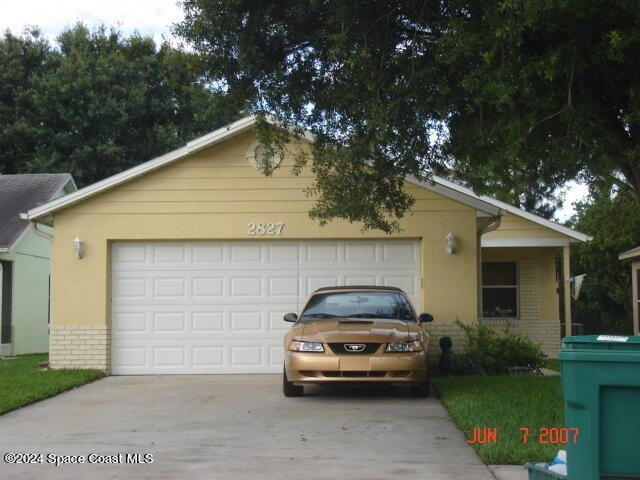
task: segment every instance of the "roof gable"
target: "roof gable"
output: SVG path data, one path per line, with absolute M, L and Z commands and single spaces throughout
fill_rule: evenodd
M 434 176 L 434 180 L 440 184 L 445 185 L 460 192 L 472 195 L 489 203 L 505 211 L 559 233 L 567 236 L 571 241 L 584 242 L 591 240 L 589 236 L 529 212 L 527 212 L 515 206 L 485 195 L 477 195 L 470 189 L 449 180 Z
M 180 160 L 196 152 L 210 147 L 242 133 L 254 127 L 257 120 L 257 116 L 248 116 L 196 139 L 173 151 L 115 175 L 95 183 L 59 199 L 54 200 L 44 205 L 30 209 L 24 218 L 33 220 L 45 218 L 55 211 L 79 202 L 158 169 Z M 500 217 L 507 211 L 567 236 L 572 241 L 587 241 L 590 237 L 490 197 L 476 194 L 470 189 L 440 177 L 433 176 L 429 181 L 421 181 L 415 178 L 407 178 L 407 181 L 476 209 L 479 216 Z M 309 141 L 313 141 L 313 136 L 309 133 L 304 136 Z M 267 121 L 277 124 L 277 120 L 267 116 Z
M 640 246 L 634 248 L 624 252 L 620 253 L 618 257 L 620 259 L 618 260 L 623 260 L 634 259 L 640 257 Z
M 29 210 L 24 217 L 30 220 L 41 220 L 56 211 L 82 201 L 146 174 L 171 164 L 193 154 L 236 136 L 254 127 L 258 118 L 251 115 L 196 139 L 173 151 L 76 191 L 62 198 L 54 200 L 44 205 Z M 446 185 L 435 182 L 422 182 L 415 179 L 407 178 L 410 182 L 474 208 L 484 215 L 489 216 L 497 216 L 501 215 L 501 209 L 487 202 L 472 194 L 457 192 Z M 307 134 L 304 138 L 309 141 L 313 141 L 313 135 Z M 275 119 L 267 118 L 269 122 L 276 123 Z
M 22 237 L 29 226 L 29 222 L 21 218 L 21 213 L 50 201 L 69 183 L 75 188 L 71 175 L 66 174 L 30 174 L 0 175 L 0 250 L 5 251 L 11 250 Z

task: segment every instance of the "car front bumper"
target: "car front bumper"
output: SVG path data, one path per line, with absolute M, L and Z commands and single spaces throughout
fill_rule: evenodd
M 368 355 L 335 355 L 316 353 L 309 353 L 285 351 L 285 367 L 288 380 L 298 385 L 331 382 L 360 382 L 405 383 L 414 384 L 423 382 L 427 379 L 426 357 L 425 352 L 405 353 L 387 353 Z

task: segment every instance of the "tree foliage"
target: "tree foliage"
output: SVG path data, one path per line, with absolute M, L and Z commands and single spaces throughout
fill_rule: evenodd
M 51 45 L 36 29 L 17 36 L 7 31 L 0 41 L 0 141 L 0 173 L 71 172 L 80 185 L 86 185 L 165 153 L 195 136 L 227 123 L 236 113 L 203 83 L 193 55 L 172 47 L 167 42 L 158 47 L 151 38 L 138 35 L 125 37 L 118 31 L 101 28 L 91 31 L 81 24 L 60 33 L 56 45 Z
M 585 325 L 588 332 L 632 333 L 632 309 L 631 272 L 629 261 L 618 261 L 618 254 L 640 245 L 640 207 L 626 195 L 621 194 L 613 195 L 609 192 L 600 194 L 589 202 L 578 204 L 577 214 L 571 222 L 572 226 L 581 231 L 593 236 L 593 240 L 578 246 L 574 252 L 572 269 L 575 274 L 587 273 L 578 301 L 574 305 L 573 317 L 574 321 Z
M 311 213 L 324 221 L 334 217 L 363 221 L 365 226 L 390 231 L 413 201 L 401 188 L 406 175 L 426 178 L 431 172 L 445 173 L 470 183 L 479 192 L 492 194 L 528 210 L 550 217 L 558 201 L 557 188 L 578 175 L 602 187 L 614 183 L 637 200 L 640 192 L 637 137 L 640 29 L 640 10 L 634 1 L 595 2 L 588 0 L 489 0 L 485 1 L 453 0 L 447 2 L 375 0 L 357 3 L 350 0 L 257 2 L 250 0 L 184 0 L 185 19 L 177 31 L 201 53 L 210 79 L 230 96 L 249 99 L 256 110 L 277 114 L 284 122 L 308 127 L 318 138 L 311 161 L 318 179 L 319 202 Z
M 520 196 L 510 202 L 535 212 L 535 198 L 550 198 L 548 187 L 562 185 L 566 180 L 578 177 L 590 182 L 593 187 L 607 189 L 612 184 L 636 201 L 640 201 L 640 165 L 638 127 L 640 104 L 638 89 L 640 85 L 640 4 L 626 1 L 596 2 L 588 0 L 512 0 L 480 2 L 448 1 L 447 20 L 449 28 L 438 44 L 444 65 L 443 97 L 450 107 L 448 122 L 451 134 L 446 149 L 455 159 L 455 168 L 478 190 Z M 534 191 L 540 183 L 544 190 Z
M 250 99 L 255 109 L 275 114 L 287 125 L 308 128 L 315 134 L 312 167 L 317 178 L 316 189 L 319 199 L 311 215 L 325 221 L 335 217 L 364 222 L 365 227 L 389 231 L 397 227 L 396 218 L 401 217 L 413 201 L 402 188 L 406 174 L 425 178 L 430 163 L 436 158 L 431 127 L 437 128 L 431 65 L 429 44 L 434 37 L 424 29 L 438 12 L 425 3 L 411 0 L 402 2 L 302 1 L 258 2 L 249 0 L 227 1 L 186 0 L 185 20 L 177 30 L 201 53 L 211 81 L 221 86 L 228 95 Z

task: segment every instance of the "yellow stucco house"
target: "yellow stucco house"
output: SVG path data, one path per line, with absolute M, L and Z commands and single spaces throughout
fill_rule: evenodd
M 362 232 L 360 225 L 335 220 L 322 228 L 307 216 L 313 201 L 303 192 L 313 179 L 307 173 L 291 176 L 292 158 L 285 156 L 272 176 L 266 177 L 256 169 L 255 117 L 248 117 L 197 139 L 172 152 L 27 212 L 26 219 L 55 226 L 53 245 L 50 364 L 54 367 L 98 368 L 114 374 L 225 373 L 281 372 L 283 363 L 282 336 L 289 325 L 282 320 L 283 314 L 299 309 L 310 292 L 326 285 L 357 284 L 395 285 L 408 292 L 417 310 L 432 313 L 436 320 L 427 327 L 434 344 L 442 335 L 451 335 L 459 346 L 461 342 L 455 322 L 483 322 L 499 327 L 509 325 L 541 344 L 545 352 L 554 357 L 561 343 L 558 285 L 568 274 L 569 244 L 589 240 L 584 235 L 437 177 L 425 184 L 408 178 L 406 186 L 417 202 L 401 222 L 402 232 L 391 235 L 373 231 Z M 291 148 L 304 148 L 304 139 Z

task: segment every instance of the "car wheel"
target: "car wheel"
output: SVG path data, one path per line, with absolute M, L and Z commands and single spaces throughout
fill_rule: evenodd
M 304 391 L 304 387 L 295 385 L 292 382 L 288 381 L 286 374 L 286 370 L 283 370 L 283 392 L 284 396 L 289 397 L 298 397 L 303 395 Z
M 410 391 L 411 396 L 416 397 L 428 397 L 430 393 L 430 386 L 428 378 L 425 382 L 420 384 L 411 386 Z

